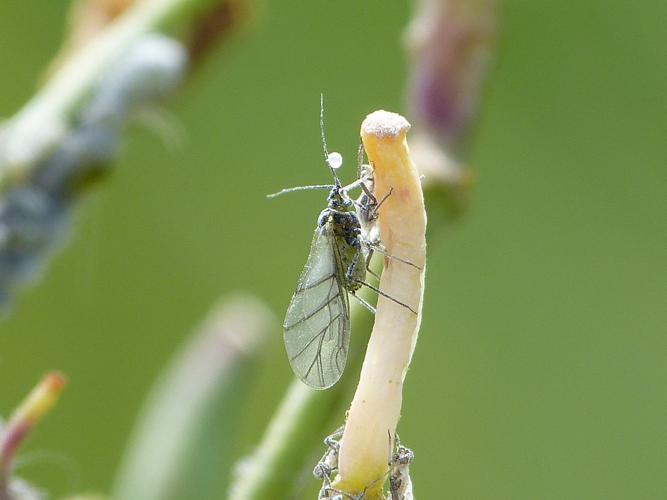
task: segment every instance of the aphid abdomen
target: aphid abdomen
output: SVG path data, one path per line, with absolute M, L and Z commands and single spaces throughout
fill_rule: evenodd
M 342 276 L 343 284 L 346 290 L 353 292 L 360 288 L 362 282 L 366 276 L 366 272 L 365 257 L 362 244 L 358 234 L 349 240 L 343 236 L 336 239 L 340 254 L 342 267 L 345 271 L 345 275 Z
M 343 273 L 341 280 L 344 287 L 348 292 L 353 292 L 360 288 L 361 282 L 366 278 L 366 272 L 364 247 L 361 241 L 361 227 L 359 219 L 355 211 L 337 210 L 333 208 L 327 208 L 320 214 L 320 224 L 330 224 L 340 260 Z

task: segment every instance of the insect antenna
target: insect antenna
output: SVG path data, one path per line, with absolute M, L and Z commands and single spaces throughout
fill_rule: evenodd
M 298 186 L 290 188 L 285 188 L 280 191 L 270 194 L 266 195 L 267 198 L 273 198 L 289 193 L 298 191 L 315 190 L 330 190 L 336 186 L 334 185 L 329 184 L 325 185 L 316 185 Z
M 298 186 L 290 188 L 286 188 L 274 193 L 268 194 L 266 198 L 273 198 L 293 192 L 312 190 L 331 190 L 334 188 L 341 188 L 341 183 L 336 173 L 336 169 L 342 165 L 343 159 L 339 153 L 335 152 L 329 153 L 326 142 L 324 126 L 324 109 L 323 94 L 320 95 L 320 124 L 321 136 L 326 165 L 328 166 L 334 178 L 334 184 Z M 346 191 L 357 186 L 359 181 L 345 188 Z
M 327 164 L 335 180 L 335 187 L 340 187 L 341 183 L 336 173 L 335 169 L 339 167 L 342 163 L 342 158 L 340 154 L 335 152 L 329 154 L 326 141 L 324 122 L 324 100 L 323 93 L 320 94 L 320 123 L 321 137 L 326 165 Z
M 358 148 L 357 157 L 357 177 L 358 179 L 362 178 L 362 169 L 365 152 L 364 147 L 362 142 L 360 141 Z

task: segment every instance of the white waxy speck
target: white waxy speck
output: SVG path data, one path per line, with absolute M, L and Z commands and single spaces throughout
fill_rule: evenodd
M 341 167 L 343 162 L 343 158 L 341 154 L 337 152 L 333 152 L 328 155 L 327 160 L 328 163 L 331 168 L 336 169 L 340 168 Z

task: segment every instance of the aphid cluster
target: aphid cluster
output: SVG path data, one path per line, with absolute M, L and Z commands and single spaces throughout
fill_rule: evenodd
M 339 490 L 333 486 L 332 482 L 338 471 L 338 460 L 340 449 L 339 441 L 343 434 L 343 426 L 324 439 L 327 450 L 313 470 L 313 475 L 323 483 L 318 496 L 319 499 L 353 500 L 360 500 L 364 499 L 364 493 L 354 496 Z M 382 478 L 383 482 L 389 475 L 388 500 L 413 500 L 412 482 L 410 476 L 409 468 L 414 459 L 414 452 L 401 444 L 397 435 L 395 450 L 389 453 L 386 476 Z
M 5 304 L 16 286 L 30 280 L 44 264 L 50 252 L 62 238 L 71 218 L 71 207 L 90 182 L 105 174 L 118 152 L 122 130 L 132 112 L 159 99 L 175 88 L 184 74 L 187 60 L 185 49 L 180 43 L 162 35 L 148 34 L 138 40 L 122 58 L 110 68 L 108 74 L 101 80 L 90 99 L 74 117 L 72 127 L 53 151 L 32 168 L 29 176 L 3 193 L 0 203 L 0 305 Z M 0 140 L 0 157 L 4 146 Z

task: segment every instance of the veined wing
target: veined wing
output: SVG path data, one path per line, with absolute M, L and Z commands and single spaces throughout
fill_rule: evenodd
M 284 340 L 290 363 L 295 374 L 306 384 L 317 389 L 325 389 L 335 384 L 339 379 L 344 369 L 347 357 L 350 331 L 349 318 L 349 305 L 347 293 L 341 283 L 342 264 L 331 226 L 327 224 L 320 228 L 316 228 L 307 262 L 299 280 L 296 291 L 288 308 L 284 324 Z

